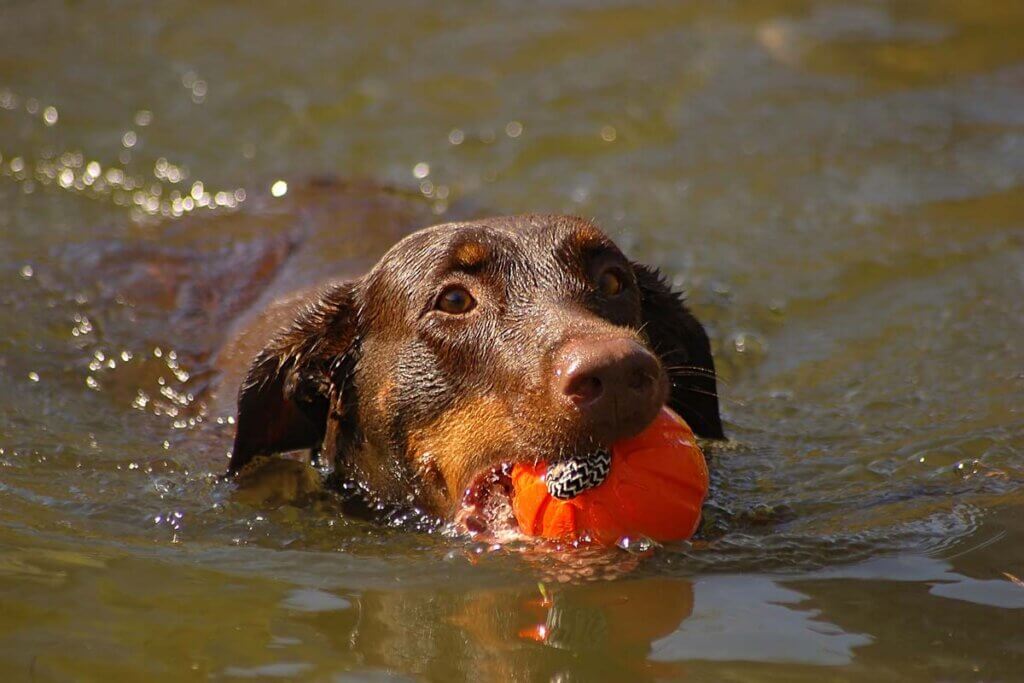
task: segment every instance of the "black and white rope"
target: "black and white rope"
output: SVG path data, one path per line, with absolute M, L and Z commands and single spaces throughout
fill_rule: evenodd
M 607 478 L 611 465 L 611 454 L 606 448 L 583 456 L 578 456 L 561 462 L 549 468 L 545 476 L 545 480 L 548 491 L 553 497 L 563 500 L 570 500 L 587 490 L 599 485 Z

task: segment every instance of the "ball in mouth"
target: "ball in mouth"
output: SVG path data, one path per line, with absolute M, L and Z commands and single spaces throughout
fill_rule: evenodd
M 690 538 L 699 524 L 701 507 L 708 490 L 708 473 L 705 460 L 689 426 L 672 411 L 664 407 L 652 423 L 636 436 L 614 443 L 610 449 L 564 459 L 550 466 L 546 463 L 502 463 L 479 475 L 467 491 L 459 521 L 472 533 L 488 532 L 499 539 L 510 534 L 542 537 L 555 540 L 589 541 L 612 546 L 625 537 L 646 537 L 660 542 Z

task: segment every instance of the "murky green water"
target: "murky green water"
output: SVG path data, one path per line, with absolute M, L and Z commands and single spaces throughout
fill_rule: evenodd
M 1024 588 L 1006 575 L 1024 577 L 1024 6 L 1012 1 L 626 3 L 388 3 L 125 3 L 68 0 L 0 5 L 0 664 L 5 680 L 178 680 L 189 677 L 336 680 L 1015 680 L 1024 672 Z M 126 246 L 173 242 L 214 249 L 233 237 L 232 226 L 258 223 L 271 185 L 323 173 L 377 178 L 423 189 L 439 207 L 460 198 L 495 212 L 566 211 L 597 217 L 635 256 L 660 264 L 684 286 L 715 339 L 731 445 L 713 448 L 717 482 L 703 542 L 661 549 L 623 580 L 537 588 L 547 572 L 511 552 L 345 520 L 328 508 L 259 510 L 233 502 L 211 475 L 222 467 L 231 425 L 189 422 L 181 405 L 210 370 L 164 312 L 113 301 L 67 245 L 93 241 Z M 237 208 L 244 221 L 206 220 L 204 203 Z

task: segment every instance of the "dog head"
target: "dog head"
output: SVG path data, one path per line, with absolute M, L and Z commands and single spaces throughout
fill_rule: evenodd
M 706 332 L 656 270 L 630 261 L 593 223 L 575 217 L 528 215 L 435 226 L 416 232 L 392 247 L 363 279 L 332 285 L 256 357 L 240 392 L 238 424 L 230 471 L 236 472 L 256 455 L 311 447 L 334 459 L 336 469 L 355 477 L 386 500 L 412 503 L 444 516 L 452 513 L 477 480 L 499 467 L 516 461 L 555 460 L 589 454 L 643 430 L 666 403 L 685 418 L 699 436 L 722 437 L 713 361 Z

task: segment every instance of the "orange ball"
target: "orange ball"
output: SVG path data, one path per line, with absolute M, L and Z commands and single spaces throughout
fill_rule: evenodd
M 588 536 L 598 544 L 613 545 L 624 537 L 644 536 L 661 542 L 687 539 L 696 531 L 709 485 L 707 465 L 691 429 L 679 416 L 666 407 L 640 435 L 613 444 L 610 470 L 604 481 L 569 500 L 561 500 L 550 496 L 544 477 L 548 464 L 517 463 L 512 470 L 512 507 L 521 530 L 528 535 L 561 540 L 575 540 Z

